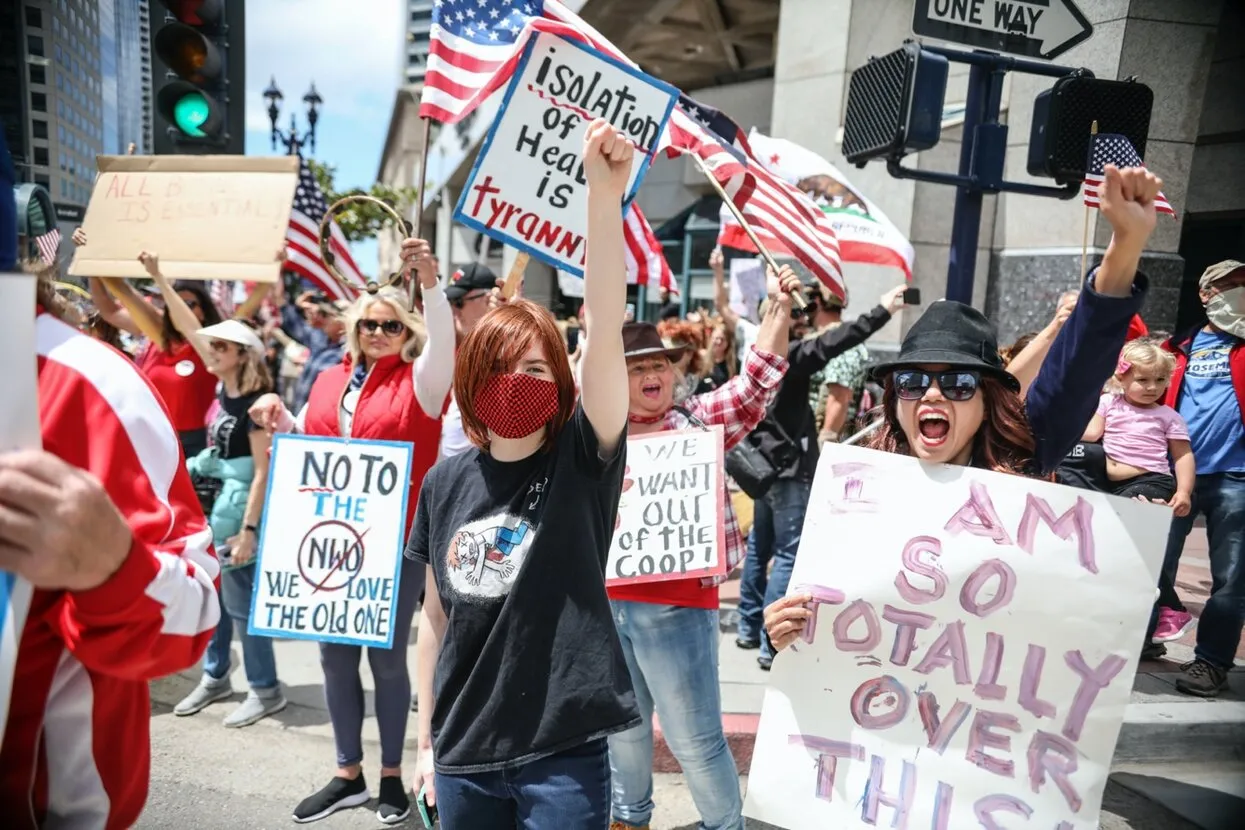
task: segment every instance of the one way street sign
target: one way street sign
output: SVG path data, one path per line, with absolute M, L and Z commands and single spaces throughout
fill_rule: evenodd
M 1033 58 L 1052 59 L 1092 36 L 1092 26 L 1071 0 L 915 0 L 912 31 L 918 35 Z

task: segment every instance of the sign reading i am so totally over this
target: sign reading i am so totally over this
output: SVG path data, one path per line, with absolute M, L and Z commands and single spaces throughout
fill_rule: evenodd
M 726 572 L 723 505 L 723 436 L 720 426 L 703 430 L 668 431 L 627 439 L 627 462 L 613 540 L 609 554 L 606 576 L 608 586 L 721 575 Z
M 1170 520 L 1170 509 L 1016 476 L 919 462 L 910 458 L 856 447 L 828 445 L 820 459 L 789 593 L 811 593 L 814 618 L 794 645 L 777 656 L 764 703 L 750 775 L 745 814 L 791 830 L 840 828 L 1092 830 L 1097 827 L 1102 797 L 1149 616 Z
M 274 441 L 249 628 L 252 634 L 384 647 L 391 646 L 402 555 L 412 445 L 404 443 L 279 434 Z
M 577 42 L 541 32 L 528 41 L 497 118 L 481 150 L 455 210 L 454 220 L 539 258 L 554 267 L 582 277 L 586 257 L 587 183 L 582 160 L 583 143 L 587 128 L 594 118 L 604 118 L 637 145 L 625 202 L 630 202 L 649 166 L 679 92 L 675 88 Z

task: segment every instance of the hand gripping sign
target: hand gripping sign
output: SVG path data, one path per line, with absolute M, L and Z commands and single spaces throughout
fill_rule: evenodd
M 453 220 L 515 247 L 555 267 L 582 277 L 586 254 L 587 186 L 581 157 L 586 128 L 596 118 L 604 118 L 636 144 L 631 180 L 623 207 L 631 201 L 657 150 L 659 141 L 679 90 L 582 44 L 542 32 L 528 42 L 504 98 L 502 108 L 480 152 L 456 208 Z
M 412 444 L 283 434 L 275 436 L 249 626 L 251 634 L 383 647 L 391 647 L 404 539 Z
M 906 827 L 928 830 L 1017 827 L 1087 830 L 1097 827 L 1100 805 L 1149 614 L 1170 520 L 1170 509 L 1017 476 L 920 462 L 904 456 L 832 444 L 821 455 L 789 591 L 809 596 L 814 617 L 794 645 L 775 659 L 753 756 L 744 814 L 789 829 Z

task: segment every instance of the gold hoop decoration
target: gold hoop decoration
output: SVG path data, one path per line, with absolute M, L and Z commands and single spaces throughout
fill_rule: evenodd
M 371 202 L 378 206 L 392 218 L 405 237 L 410 237 L 413 228 L 391 205 L 382 200 L 366 194 L 359 193 L 345 196 L 337 200 L 326 210 L 319 227 L 319 245 L 322 258 L 330 274 L 335 280 L 349 291 L 357 290 L 357 286 L 346 279 L 335 266 L 335 256 L 329 248 L 330 223 L 338 210 L 344 205 L 355 202 Z M 404 269 L 400 269 L 382 284 L 372 280 L 368 281 L 365 288 L 368 293 L 375 294 L 382 288 L 400 283 Z

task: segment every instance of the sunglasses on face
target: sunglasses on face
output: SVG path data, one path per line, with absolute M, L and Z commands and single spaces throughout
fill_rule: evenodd
M 183 296 L 183 300 L 188 307 L 192 310 L 196 310 L 200 308 L 200 304 L 198 300 L 192 297 L 188 298 Z
M 214 340 L 209 343 L 211 349 L 215 352 L 222 353 L 227 353 L 230 349 L 230 342 L 218 340 Z
M 358 325 L 359 329 L 365 333 L 371 335 L 375 334 L 378 330 L 382 331 L 385 335 L 392 337 L 399 335 L 406 329 L 402 322 L 395 320 L 379 321 L 367 319 L 368 320 L 361 320 Z
M 902 369 L 894 372 L 893 381 L 897 396 L 904 400 L 918 400 L 924 397 L 935 380 L 943 396 L 949 401 L 960 402 L 970 400 L 976 393 L 980 380 L 980 374 L 974 371 L 954 370 L 934 373 L 913 369 Z

